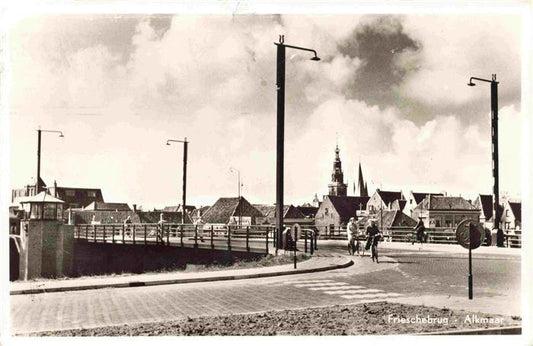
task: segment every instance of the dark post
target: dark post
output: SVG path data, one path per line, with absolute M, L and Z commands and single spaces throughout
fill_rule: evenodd
M 135 224 L 133 224 L 132 227 L 132 234 L 133 244 L 135 245 L 136 242 L 135 237 Z
M 97 242 L 96 233 L 96 225 L 94 225 L 93 228 L 93 239 L 95 243 Z
M 183 196 L 182 201 L 183 205 L 182 212 L 182 224 L 186 223 L 185 222 L 186 202 L 186 186 L 187 166 L 187 152 L 188 144 L 187 139 L 185 136 L 184 142 L 183 167 Z
M 493 216 L 494 214 L 494 228 L 499 230 L 500 226 L 499 199 L 499 178 L 498 145 L 498 83 L 496 80 L 496 74 L 493 74 L 491 84 L 491 122 L 492 134 L 491 138 L 492 142 L 492 161 L 493 167 L 494 187 L 493 191 L 494 197 Z
M 194 232 L 194 246 L 195 248 L 198 247 L 197 235 L 198 231 L 198 225 L 195 225 Z
M 122 228 L 122 242 L 124 245 L 125 241 L 125 227 L 123 223 Z
M 106 228 L 104 224 L 103 227 L 103 242 L 106 243 Z
M 265 235 L 266 239 L 266 254 L 270 253 L 269 252 L 269 239 L 268 235 L 269 231 L 269 227 L 267 227 L 266 230 L 266 237 Z
M 37 173 L 36 190 L 35 188 L 36 192 L 35 194 L 38 194 L 40 191 L 41 186 L 40 185 L 40 166 L 41 146 L 41 129 L 39 129 L 37 130 L 38 134 L 38 138 L 37 155 Z
M 89 226 L 87 224 L 86 229 L 86 233 L 85 238 L 88 242 L 88 230 Z
M 473 225 L 474 224 L 470 223 L 469 228 L 469 275 L 468 279 L 469 299 L 472 300 L 473 298 L 473 285 L 472 264 L 472 231 Z
M 231 253 L 231 226 L 228 225 L 228 238 L 227 243 L 228 249 Z
M 170 225 L 168 225 L 167 228 L 167 234 L 166 232 L 167 236 L 167 246 L 171 245 L 170 244 L 169 238 L 170 236 Z M 164 227 L 163 228 L 164 230 Z
M 304 230 L 304 253 L 307 253 L 307 241 L 308 235 L 306 230 Z
M 180 244 L 182 248 L 184 246 L 183 239 L 183 225 L 182 223 L 179 227 L 180 233 Z
M 148 244 L 147 243 L 147 226 L 145 223 L 144 228 L 144 245 Z
M 248 253 L 250 251 L 249 246 L 249 226 L 247 226 L 246 229 L 246 249 Z
M 285 88 L 285 47 L 283 44 L 284 39 L 280 36 L 280 44 L 277 44 L 277 117 L 277 143 L 276 178 L 276 227 L 278 231 L 277 237 L 277 248 L 278 250 L 281 243 L 282 245 L 283 221 L 283 207 L 284 179 L 284 120 Z
M 297 267 L 297 257 L 296 253 L 297 245 L 296 243 L 298 235 L 297 236 L 297 231 L 295 228 L 294 232 L 294 236 L 292 238 L 294 239 L 292 239 L 294 263 L 294 269 L 298 268 Z
M 114 245 L 115 241 L 115 227 L 113 224 L 112 229 L 112 242 Z
M 211 249 L 214 250 L 213 234 L 213 225 L 211 225 L 210 233 L 211 231 L 210 237 L 211 245 Z

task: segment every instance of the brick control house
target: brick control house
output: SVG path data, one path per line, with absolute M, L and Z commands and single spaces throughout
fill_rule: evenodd
M 262 218 L 263 214 L 250 204 L 243 196 L 239 198 L 219 198 L 214 205 L 208 209 L 197 223 L 203 225 L 203 229 L 208 230 L 212 225 L 214 230 L 225 230 L 228 225 L 237 226 L 239 223 L 244 226 L 256 225 L 258 218 Z
M 479 221 L 480 215 L 480 210 L 478 209 L 468 201 L 461 197 L 439 196 L 429 195 L 416 207 L 413 210 L 412 216 L 416 221 L 420 217 L 423 221 L 425 226 L 431 228 L 445 227 L 455 229 L 460 222 L 465 219 L 472 219 L 475 221 Z
M 315 216 L 315 225 L 319 232 L 325 232 L 326 229 L 337 229 L 341 227 L 345 227 L 351 217 L 355 217 L 358 210 L 367 208 L 367 204 L 369 200 L 369 197 L 337 196 L 325 195 L 323 200 Z

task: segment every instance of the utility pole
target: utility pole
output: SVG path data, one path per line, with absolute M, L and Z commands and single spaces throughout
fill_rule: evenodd
M 476 86 L 471 80 L 476 80 L 490 83 L 491 87 L 491 132 L 492 154 L 492 174 L 494 179 L 493 192 L 493 212 L 494 224 L 493 228 L 499 233 L 501 232 L 500 227 L 500 221 L 501 217 L 499 207 L 499 163 L 498 140 L 498 85 L 499 83 L 496 79 L 496 74 L 492 74 L 492 79 L 490 80 L 475 77 L 471 77 L 468 86 Z M 500 242 L 497 246 L 504 246 Z

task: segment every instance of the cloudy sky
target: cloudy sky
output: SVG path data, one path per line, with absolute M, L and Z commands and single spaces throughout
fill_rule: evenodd
M 496 72 L 499 82 L 501 190 L 520 195 L 521 95 L 521 16 L 514 14 L 445 14 L 441 15 L 146 15 L 42 15 L 25 18 L 13 24 L 8 33 L 10 164 L 10 186 L 22 187 L 36 177 L 36 128 L 62 130 L 64 139 L 49 133 L 43 134 L 41 175 L 48 185 L 102 188 L 105 201 L 135 203 L 147 208 L 178 204 L 181 200 L 182 145 L 165 146 L 166 139 L 189 139 L 187 204 L 210 205 L 220 196 L 237 196 L 237 175 L 229 170 L 231 166 L 241 171 L 242 194 L 253 203 L 275 203 L 276 83 L 276 46 L 279 34 L 285 34 L 285 43 L 317 49 L 321 62 L 310 61 L 308 53 L 287 49 L 286 88 L 285 201 L 295 204 L 310 202 L 314 194 L 325 195 L 331 174 L 335 146 L 338 141 L 345 176 L 352 194 L 359 161 L 370 188 L 441 191 L 469 197 L 492 190 L 490 142 L 490 85 L 480 83 L 472 89 L 466 85 L 470 75 L 488 79 Z

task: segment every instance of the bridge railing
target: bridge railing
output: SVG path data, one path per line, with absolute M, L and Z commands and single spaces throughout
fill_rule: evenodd
M 273 239 L 273 226 L 216 226 L 205 226 L 190 224 L 164 223 L 132 223 L 130 224 L 84 224 L 76 225 L 74 231 L 74 238 L 83 239 L 89 242 L 100 243 L 157 245 L 199 247 L 215 249 L 222 249 L 252 252 L 269 252 L 269 244 Z

